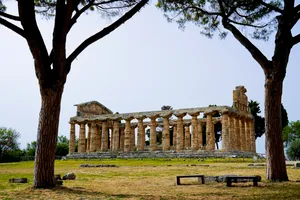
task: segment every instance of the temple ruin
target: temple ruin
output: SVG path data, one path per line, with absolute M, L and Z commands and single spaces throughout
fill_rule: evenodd
M 69 155 L 82 154 L 89 154 L 105 152 L 115 153 L 150 152 L 156 151 L 177 153 L 180 152 L 198 152 L 216 151 L 214 126 L 221 121 L 222 127 L 221 131 L 222 143 L 221 152 L 256 152 L 254 126 L 254 121 L 252 116 L 248 109 L 248 99 L 246 95 L 246 88 L 243 86 L 237 86 L 233 92 L 233 106 L 218 106 L 180 109 L 143 112 L 138 112 L 119 114 L 115 114 L 103 105 L 96 101 L 93 101 L 81 104 L 76 104 L 77 108 L 77 115 L 70 118 L 70 130 Z M 78 152 L 75 152 L 75 141 L 76 136 L 75 129 L 76 124 L 79 126 Z M 162 133 L 161 144 L 157 140 L 157 130 L 159 126 Z M 215 113 L 219 113 L 219 117 L 214 117 Z M 147 137 L 146 132 L 150 133 Z

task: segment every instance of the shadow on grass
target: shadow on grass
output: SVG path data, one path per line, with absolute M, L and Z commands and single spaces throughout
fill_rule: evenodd
M 58 186 L 60 187 L 58 187 L 47 189 L 55 193 L 60 194 L 68 194 L 77 196 L 93 196 L 97 197 L 97 198 L 102 196 L 112 198 L 114 199 L 115 198 L 119 199 L 124 198 L 144 199 L 157 199 L 157 196 L 153 195 L 149 195 L 125 194 L 115 194 L 105 193 L 97 191 L 92 191 L 85 188 L 76 186 L 72 187 Z M 31 191 L 40 191 L 45 189 L 37 189 L 31 188 Z

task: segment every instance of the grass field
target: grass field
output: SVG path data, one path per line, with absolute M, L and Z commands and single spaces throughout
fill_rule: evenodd
M 296 182 L 300 177 L 300 170 L 288 167 L 289 182 L 274 183 L 265 181 L 265 167 L 247 167 L 251 160 L 234 159 L 228 160 L 212 159 L 214 160 L 180 159 L 146 159 L 142 160 L 134 159 L 123 160 L 119 159 L 115 160 L 94 160 L 88 161 L 80 160 L 56 161 L 55 166 L 55 174 L 59 174 L 63 175 L 69 172 L 74 172 L 77 176 L 76 180 L 68 180 L 64 181 L 63 186 L 52 189 L 32 189 L 33 173 L 33 162 L 7 163 L 0 164 L 0 199 L 81 199 L 139 199 L 150 200 L 155 199 L 159 200 L 188 199 L 253 199 L 290 199 L 288 200 L 300 199 L 300 182 Z M 182 179 L 183 185 L 177 186 L 175 179 L 176 175 L 187 175 L 189 174 L 220 175 L 230 174 L 243 175 L 258 175 L 262 176 L 262 182 L 259 182 L 259 187 L 253 187 L 251 183 L 245 183 L 233 184 L 233 187 L 226 187 L 225 183 L 210 183 L 203 185 L 198 185 L 196 179 Z M 80 168 L 79 164 L 114 164 L 119 167 L 85 168 Z M 9 178 L 29 178 L 29 183 L 24 184 L 8 183 Z M 196 164 L 198 166 L 190 166 Z

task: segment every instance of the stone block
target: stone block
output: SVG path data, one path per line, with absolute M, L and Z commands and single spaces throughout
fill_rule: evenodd
M 28 181 L 28 179 L 26 178 L 13 178 L 8 180 L 10 181 L 8 182 L 13 183 L 27 183 Z
M 75 180 L 76 179 L 76 175 L 72 172 L 68 173 L 63 176 L 63 180 Z
M 300 168 L 300 162 L 295 162 L 294 165 L 295 168 Z

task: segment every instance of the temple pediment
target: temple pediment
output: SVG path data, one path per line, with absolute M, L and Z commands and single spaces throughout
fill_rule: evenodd
M 113 114 L 113 112 L 105 106 L 102 104 L 96 101 L 89 101 L 84 103 L 76 104 L 73 106 L 77 106 L 77 112 L 76 116 L 81 117 L 88 117 L 96 115 Z

